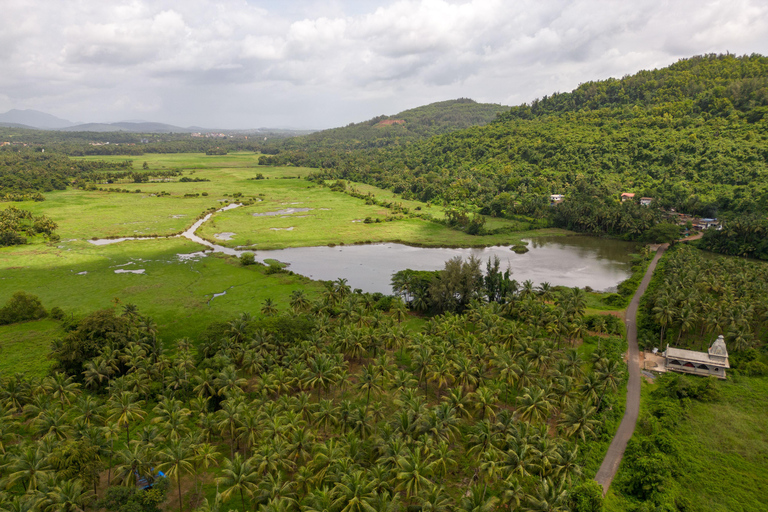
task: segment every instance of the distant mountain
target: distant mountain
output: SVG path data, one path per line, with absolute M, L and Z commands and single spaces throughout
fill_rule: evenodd
M 30 109 L 24 110 L 13 109 L 0 115 L 0 123 L 8 123 L 41 129 L 60 129 L 69 127 L 75 124 L 71 122 L 46 113 Z
M 359 123 L 355 123 L 342 127 L 315 132 L 307 136 L 286 140 L 283 144 L 284 149 L 303 149 L 307 147 L 314 149 L 339 149 L 344 150 L 383 147 L 410 141 L 419 140 L 475 126 L 485 125 L 496 119 L 497 115 L 507 112 L 510 107 L 494 104 L 479 103 L 466 97 L 454 100 L 442 101 L 407 110 L 394 115 L 384 115 Z
M 95 132 L 111 132 L 122 131 L 136 133 L 191 133 L 199 130 L 189 128 L 185 128 L 162 123 L 146 122 L 118 122 L 116 123 L 89 123 L 70 126 L 62 129 L 62 131 Z
M 26 125 L 17 123 L 4 122 L 0 122 L 0 127 L 7 128 L 25 129 L 30 130 L 34 130 L 35 128 L 31 126 Z

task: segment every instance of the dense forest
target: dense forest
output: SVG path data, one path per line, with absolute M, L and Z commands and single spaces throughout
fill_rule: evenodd
M 53 372 L 40 381 L 19 374 L 0 377 L 0 510 L 73 510 L 106 505 L 111 510 L 155 510 L 167 493 L 174 506 L 217 510 L 221 502 L 246 510 L 404 510 L 414 506 L 436 510 L 490 510 L 500 505 L 510 510 L 600 510 L 600 487 L 590 480 L 622 409 L 616 394 L 625 377 L 620 337 L 590 336 L 584 323 L 585 299 L 583 290 L 523 289 L 505 296 L 506 306 L 471 301 L 462 312 L 433 317 L 418 332 L 401 327 L 402 307 L 394 303 L 388 312 L 369 295 L 353 293 L 340 278 L 316 302 L 296 291 L 289 311 L 279 311 L 267 300 L 258 318 L 248 314 L 210 325 L 196 347 L 187 339 L 176 340 L 174 350 L 165 350 L 156 337 L 156 325 L 132 304 L 100 310 L 80 319 L 67 318 L 58 307 L 51 310 L 68 332 L 52 345 Z M 136 495 L 137 481 L 159 482 L 153 493 Z M 587 342 L 588 351 L 575 350 L 576 340 Z M 23 298 L 37 313 L 40 301 Z
M 580 179 L 602 184 L 616 197 L 624 190 L 654 198 L 656 205 L 705 216 L 764 212 L 768 203 L 767 173 L 768 145 L 764 115 L 768 108 L 768 59 L 761 56 L 709 55 L 683 60 L 665 69 L 641 72 L 621 79 L 587 83 L 570 93 L 557 94 L 510 110 L 488 126 L 475 127 L 404 145 L 348 153 L 325 148 L 281 153 L 272 157 L 275 161 L 318 167 L 322 176 L 345 178 L 377 184 L 426 201 L 468 202 L 489 210 L 494 199 L 524 207 L 554 193 L 568 194 Z

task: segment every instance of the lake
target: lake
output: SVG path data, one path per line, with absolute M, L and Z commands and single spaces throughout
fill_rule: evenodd
M 474 255 L 483 261 L 483 270 L 489 257 L 499 256 L 502 269 L 511 268 L 512 278 L 520 282 L 531 280 L 537 285 L 544 282 L 572 287 L 590 287 L 596 290 L 614 291 L 617 284 L 631 276 L 630 255 L 638 246 L 632 243 L 586 236 L 554 236 L 528 239 L 530 251 L 522 255 L 512 252 L 508 246 L 469 249 L 437 248 L 418 248 L 395 243 L 328 247 L 291 248 L 271 251 L 256 251 L 257 260 L 272 259 L 289 264 L 288 269 L 316 280 L 347 279 L 350 286 L 368 292 L 392 293 L 390 282 L 393 273 L 409 268 L 415 270 L 441 270 L 446 261 L 457 256 L 464 258 Z

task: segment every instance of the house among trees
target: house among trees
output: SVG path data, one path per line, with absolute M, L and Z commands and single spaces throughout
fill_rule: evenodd
M 640 205 L 645 206 L 650 206 L 654 199 L 649 197 L 642 197 L 640 200 Z
M 707 352 L 701 352 L 671 347 L 668 344 L 666 350 L 663 354 L 665 361 L 665 366 L 666 370 L 705 376 L 714 376 L 722 379 L 726 378 L 726 369 L 730 368 L 728 358 L 728 354 L 723 336 L 721 335 L 712 343 Z
M 564 199 L 564 195 L 562 194 L 551 194 L 550 197 L 551 203 L 556 204 L 557 204 L 561 203 Z
M 622 193 L 621 196 L 621 201 L 623 202 L 629 200 L 633 200 L 635 196 L 635 194 L 633 193 Z

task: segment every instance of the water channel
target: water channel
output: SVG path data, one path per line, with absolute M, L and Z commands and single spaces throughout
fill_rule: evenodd
M 306 247 L 267 251 L 254 251 L 258 260 L 274 259 L 288 264 L 291 271 L 318 280 L 346 279 L 351 287 L 370 292 L 392 293 L 390 281 L 395 272 L 409 268 L 415 270 L 438 270 L 444 268 L 445 261 L 458 256 L 467 258 L 473 255 L 484 262 L 495 256 L 499 258 L 502 269 L 510 268 L 513 278 L 520 282 L 530 280 L 537 285 L 544 282 L 571 287 L 590 287 L 596 290 L 613 291 L 617 284 L 630 276 L 630 254 L 638 248 L 635 244 L 620 241 L 584 236 L 554 236 L 527 239 L 529 251 L 524 254 L 516 254 L 507 246 L 480 248 L 421 248 L 392 243 L 326 247 Z M 247 251 L 230 248 L 212 243 L 197 236 L 194 232 L 213 215 L 209 214 L 194 223 L 182 236 L 207 247 L 206 251 L 193 254 L 203 256 L 208 252 L 219 252 L 235 256 Z M 145 237 L 91 240 L 91 244 L 102 245 L 129 240 L 145 239 Z M 234 203 L 217 211 L 223 211 L 239 207 Z M 184 260 L 191 256 L 179 254 L 179 259 Z

